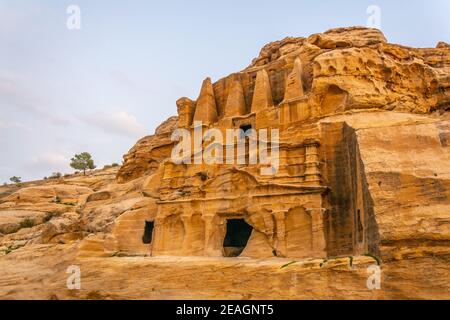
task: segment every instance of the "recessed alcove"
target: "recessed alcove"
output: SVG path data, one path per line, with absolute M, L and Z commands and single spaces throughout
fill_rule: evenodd
M 223 244 L 223 253 L 225 257 L 237 257 L 242 253 L 245 248 L 252 233 L 253 227 L 247 223 L 244 219 L 228 219 L 226 226 L 226 233 L 225 238 Z
M 145 221 L 144 233 L 142 237 L 142 240 L 144 244 L 151 244 L 152 240 L 153 231 L 154 227 L 154 222 L 152 221 Z

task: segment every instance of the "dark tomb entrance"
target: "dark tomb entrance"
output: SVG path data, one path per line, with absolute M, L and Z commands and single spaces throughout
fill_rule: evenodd
M 145 225 L 144 234 L 142 238 L 143 243 L 146 244 L 151 244 L 152 240 L 152 236 L 154 227 L 154 222 L 152 221 L 145 221 Z
M 250 154 L 250 138 L 249 136 L 251 132 L 249 131 L 252 130 L 252 126 L 251 124 L 247 124 L 245 125 L 241 125 L 240 128 L 240 139 L 245 139 L 245 164 L 250 164 L 249 160 Z
M 243 132 L 242 131 L 242 136 L 243 134 L 242 138 L 249 133 L 247 132 L 250 131 L 252 129 L 252 125 L 251 124 L 247 124 L 245 125 L 241 125 L 240 128 Z
M 224 257 L 236 257 L 240 255 L 245 248 L 252 232 L 253 227 L 246 223 L 244 219 L 228 219 L 227 222 L 227 230 L 223 245 L 224 249 Z

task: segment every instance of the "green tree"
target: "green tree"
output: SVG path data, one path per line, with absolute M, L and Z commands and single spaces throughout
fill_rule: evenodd
M 14 176 L 10 178 L 10 181 L 17 184 L 21 183 L 21 177 Z
M 91 155 L 87 152 L 83 152 L 79 154 L 76 154 L 71 160 L 70 166 L 75 169 L 78 170 L 82 170 L 84 175 L 86 170 L 91 169 L 91 170 L 97 168 L 94 164 L 94 160 L 93 160 Z

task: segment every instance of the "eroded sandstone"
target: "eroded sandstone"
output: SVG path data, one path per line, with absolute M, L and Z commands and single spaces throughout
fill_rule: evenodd
M 335 29 L 305 38 L 289 38 L 266 45 L 249 67 L 215 82 L 208 78 L 202 83 L 198 99 L 181 98 L 176 102 L 178 115 L 167 120 L 150 136 L 142 138 L 124 157 L 124 164 L 118 169 L 99 170 L 86 177 L 79 175 L 25 185 L 0 187 L 0 264 L 5 272 L 0 276 L 1 298 L 235 298 L 239 299 L 292 298 L 360 298 L 369 299 L 450 298 L 450 245 L 450 124 L 449 111 L 450 47 L 443 42 L 432 48 L 410 48 L 389 43 L 379 30 L 355 27 Z M 249 164 L 249 151 L 244 156 L 244 163 L 218 164 L 177 164 L 170 157 L 176 142 L 170 137 L 177 128 L 193 133 L 198 120 L 202 122 L 201 131 L 213 128 L 225 133 L 226 129 L 279 129 L 279 167 L 273 175 L 260 174 L 264 164 Z M 83 269 L 82 291 L 65 290 L 65 269 L 74 263 Z M 366 284 L 368 266 L 378 264 L 382 271 L 382 290 L 368 290 Z M 27 281 L 12 281 L 32 271 Z M 40 284 L 42 277 L 48 277 L 44 285 Z

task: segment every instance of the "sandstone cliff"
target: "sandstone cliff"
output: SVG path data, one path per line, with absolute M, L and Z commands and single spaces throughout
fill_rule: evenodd
M 124 157 L 124 164 L 118 169 L 99 170 L 86 177 L 79 175 L 0 188 L 0 298 L 213 298 L 262 299 L 266 298 L 367 299 L 450 298 L 450 67 L 450 47 L 442 42 L 435 48 L 412 48 L 388 43 L 379 30 L 362 28 L 341 28 L 303 38 L 289 38 L 266 45 L 247 68 L 215 82 L 205 79 L 198 100 L 183 98 L 177 101 L 178 117 L 171 117 L 157 129 L 154 135 L 142 138 Z M 206 125 L 216 128 L 251 126 L 258 128 L 276 128 L 280 130 L 280 170 L 276 176 L 262 177 L 251 166 L 195 165 L 176 166 L 169 160 L 172 149 L 171 133 L 177 128 L 190 129 L 194 120 L 202 120 Z M 228 220 L 241 220 L 252 228 L 247 244 L 239 251 L 240 257 L 223 257 L 237 248 L 222 248 Z M 80 266 L 82 273 L 82 290 L 68 290 L 66 284 L 68 265 Z M 366 286 L 368 265 L 381 264 L 381 290 L 369 290 Z M 151 225 L 150 239 L 145 239 Z

